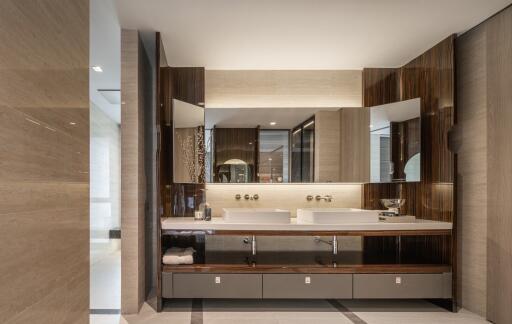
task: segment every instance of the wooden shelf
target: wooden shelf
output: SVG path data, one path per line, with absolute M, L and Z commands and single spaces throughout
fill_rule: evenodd
M 280 273 L 373 273 L 437 273 L 452 272 L 452 267 L 448 265 L 407 264 L 369 264 L 337 265 L 292 265 L 288 264 L 284 265 L 272 264 L 249 264 L 245 265 L 237 264 L 196 264 L 192 265 L 162 265 L 163 272 L 182 273 Z
M 365 258 L 362 252 L 350 251 L 343 251 L 336 256 L 327 251 L 267 252 L 262 252 L 253 257 L 250 253 L 242 252 L 207 252 L 206 255 L 200 257 L 204 262 L 191 265 L 162 265 L 163 272 L 186 273 L 196 272 L 215 273 L 339 273 L 437 273 L 450 272 L 452 268 L 450 265 L 440 264 L 398 263 L 393 256 L 374 258 Z

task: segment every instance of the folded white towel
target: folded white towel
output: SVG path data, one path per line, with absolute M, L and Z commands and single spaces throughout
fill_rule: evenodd
M 173 247 L 166 250 L 164 254 L 162 262 L 165 264 L 173 265 L 186 264 L 193 264 L 194 262 L 193 257 L 194 249 L 190 247 L 184 249 L 182 248 Z

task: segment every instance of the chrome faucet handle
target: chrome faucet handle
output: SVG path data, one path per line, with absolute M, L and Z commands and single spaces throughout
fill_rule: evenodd
M 315 198 L 316 201 L 319 201 L 323 199 L 324 198 L 319 195 L 316 195 Z
M 311 201 L 315 198 L 311 195 L 307 195 L 306 198 L 307 201 Z

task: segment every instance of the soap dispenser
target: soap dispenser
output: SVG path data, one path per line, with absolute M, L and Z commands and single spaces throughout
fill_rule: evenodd
M 194 215 L 194 219 L 197 220 L 210 220 L 211 218 L 211 208 L 210 210 L 209 205 L 206 201 L 206 189 L 200 189 L 201 191 L 201 197 L 200 202 L 197 206 Z

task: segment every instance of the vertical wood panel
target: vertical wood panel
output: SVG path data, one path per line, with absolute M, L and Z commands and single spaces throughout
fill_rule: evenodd
M 12 324 L 37 323 L 67 324 L 72 323 L 89 324 L 89 0 L 68 1 L 49 0 L 31 1 L 5 0 L 0 2 L 0 235 L 0 323 Z
M 192 104 L 200 106 L 204 106 L 205 96 L 205 90 L 204 86 L 205 82 L 205 69 L 202 67 L 171 67 L 172 79 L 172 89 L 173 99 L 180 100 Z
M 394 68 L 365 68 L 363 71 L 363 107 L 369 107 L 395 102 L 400 100 L 400 69 Z
M 121 163 L 122 215 L 121 220 L 122 244 L 121 257 L 122 261 L 121 284 L 121 310 L 123 314 L 130 314 L 137 313 L 145 300 L 144 233 L 145 194 L 144 157 L 144 117 L 143 86 L 141 45 L 137 30 L 122 30 L 121 35 L 121 93 L 123 105 L 121 111 L 121 140 L 122 152 Z
M 510 142 L 510 127 L 512 123 L 512 6 L 508 8 L 491 19 L 487 27 L 487 62 L 488 136 L 487 140 L 488 158 L 488 197 L 488 244 L 487 248 L 488 258 L 488 303 L 488 318 L 492 321 L 499 324 L 510 323 L 512 316 L 512 218 L 512 146 Z

